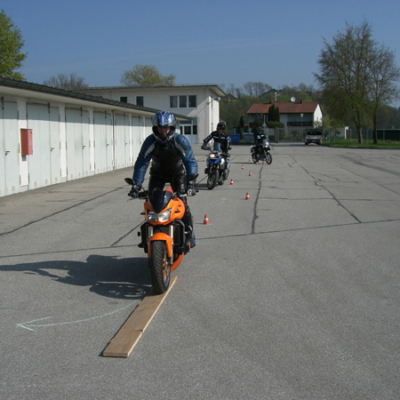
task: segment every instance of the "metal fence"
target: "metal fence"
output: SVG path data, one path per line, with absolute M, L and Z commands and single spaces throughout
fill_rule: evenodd
M 282 142 L 304 142 L 306 134 L 309 129 L 297 129 L 278 128 L 274 129 L 267 129 L 267 133 L 270 141 L 275 143 Z M 323 141 L 328 142 L 333 142 L 337 140 L 350 139 L 358 140 L 358 134 L 356 129 L 330 129 L 322 128 L 323 136 Z M 400 141 L 400 130 L 393 129 L 389 130 L 384 130 L 378 129 L 377 133 L 379 141 Z M 374 138 L 374 133 L 372 129 L 363 129 L 362 132 L 363 143 L 373 142 Z

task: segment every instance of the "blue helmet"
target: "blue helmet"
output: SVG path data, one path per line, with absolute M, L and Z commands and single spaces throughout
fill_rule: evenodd
M 164 143 L 172 139 L 174 133 L 176 128 L 176 120 L 174 115 L 168 111 L 159 111 L 152 117 L 152 122 L 153 128 L 152 126 L 153 133 L 156 138 L 159 142 Z M 158 126 L 163 127 L 170 127 L 171 129 L 166 137 L 161 137 L 157 129 Z

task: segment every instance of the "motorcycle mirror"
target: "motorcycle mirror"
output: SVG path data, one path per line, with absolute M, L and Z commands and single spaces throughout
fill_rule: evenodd
M 133 180 L 130 178 L 126 178 L 124 179 L 127 184 L 132 185 L 134 184 Z

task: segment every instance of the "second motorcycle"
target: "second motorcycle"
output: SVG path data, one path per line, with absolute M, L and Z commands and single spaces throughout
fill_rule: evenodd
M 208 150 L 209 154 L 206 160 L 206 165 L 205 174 L 208 174 L 207 181 L 207 187 L 210 191 L 218 184 L 222 186 L 227 178 L 228 180 L 230 164 L 226 155 L 221 152 L 217 150 L 213 150 L 205 144 L 201 147 L 204 150 Z

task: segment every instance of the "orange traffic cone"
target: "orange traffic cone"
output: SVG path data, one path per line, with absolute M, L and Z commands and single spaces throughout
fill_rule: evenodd
M 207 214 L 206 214 L 204 218 L 204 225 L 209 225 L 209 222 Z
M 252 176 L 252 172 L 250 170 L 249 175 L 250 176 Z
M 231 179 L 230 184 L 231 185 L 235 184 L 233 183 L 233 179 Z
M 244 199 L 249 200 L 250 200 L 250 197 L 248 191 L 246 194 L 246 198 Z
M 242 169 L 244 169 L 244 165 L 242 165 Z

